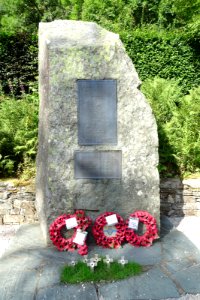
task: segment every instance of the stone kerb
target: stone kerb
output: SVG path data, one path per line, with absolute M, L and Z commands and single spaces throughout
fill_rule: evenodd
M 150 107 L 147 103 L 143 95 L 138 88 L 140 81 L 131 60 L 127 55 L 118 35 L 107 31 L 94 23 L 75 21 L 56 21 L 49 23 L 41 23 L 39 30 L 39 62 L 40 84 L 40 111 L 39 134 L 39 148 L 37 160 L 37 174 L 36 195 L 37 209 L 45 238 L 48 240 L 48 226 L 55 218 L 64 213 L 71 212 L 75 209 L 82 209 L 94 217 L 105 211 L 115 211 L 125 217 L 137 209 L 143 209 L 155 216 L 159 224 L 160 207 L 159 188 L 159 175 L 157 170 L 158 158 L 158 140 L 156 123 Z M 79 80 L 116 80 L 117 86 L 117 145 L 108 144 L 88 146 L 78 144 L 78 121 L 77 105 L 78 97 L 77 82 Z M 120 151 L 122 155 L 122 178 L 116 179 L 76 179 L 74 172 L 74 156 L 76 151 Z

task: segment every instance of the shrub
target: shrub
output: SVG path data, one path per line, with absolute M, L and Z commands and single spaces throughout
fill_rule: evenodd
M 0 82 L 4 93 L 13 95 L 14 96 L 21 96 L 25 92 L 29 92 L 29 86 L 31 82 L 35 81 L 38 74 L 37 67 L 38 62 L 37 55 L 38 55 L 37 38 L 33 35 L 29 35 L 25 33 L 15 35 L 10 35 L 0 34 Z
M 181 99 L 181 103 L 178 114 L 174 114 L 173 117 L 166 128 L 166 132 L 169 137 L 170 144 L 174 146 L 175 157 L 180 169 L 181 173 L 190 172 L 188 173 L 199 172 L 200 170 L 200 130 L 199 132 L 200 124 L 200 87 L 190 90 L 190 94 L 185 96 Z
M 155 26 L 149 26 L 149 28 L 139 28 L 133 31 L 121 32 L 121 37 L 125 45 L 127 51 L 132 60 L 141 79 L 144 80 L 148 78 L 160 77 L 166 79 L 174 79 L 178 80 L 179 84 L 183 89 L 184 93 L 188 93 L 189 90 L 200 85 L 200 65 L 199 54 L 188 43 L 183 35 L 179 31 L 175 32 L 170 32 L 162 30 Z
M 182 92 L 178 84 L 175 80 L 168 80 L 156 77 L 152 80 L 148 78 L 142 85 L 142 91 L 145 95 L 149 102 L 151 106 L 156 119 L 158 128 L 159 144 L 159 170 L 162 175 L 169 176 L 174 174 L 179 173 L 179 169 L 176 160 L 174 156 L 174 151 L 173 144 L 170 144 L 168 135 L 166 131 L 166 126 L 171 120 L 174 114 L 178 113 L 178 105 L 182 96 Z
M 160 78 L 154 78 L 153 80 L 147 79 L 142 86 L 142 90 L 146 96 L 150 104 L 155 115 L 158 127 L 159 142 L 160 172 L 163 175 L 168 177 L 179 174 L 183 175 L 186 173 L 198 172 L 200 169 L 200 134 L 199 130 L 200 126 L 200 87 L 191 90 L 189 95 L 184 96 L 180 87 L 179 86 L 177 81 L 173 80 L 167 80 Z
M 23 172 L 22 166 L 28 161 L 30 166 L 30 162 L 34 162 L 36 154 L 37 143 L 37 139 L 38 113 L 38 96 L 36 91 L 34 89 L 31 94 L 27 95 L 25 94 L 22 99 L 18 99 L 2 96 L 0 100 L 0 159 L 0 175 L 2 176 L 13 175 L 17 173 L 17 171 Z

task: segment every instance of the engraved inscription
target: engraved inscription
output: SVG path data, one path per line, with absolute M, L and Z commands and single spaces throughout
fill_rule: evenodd
M 77 80 L 78 88 L 78 143 L 81 145 L 109 144 L 117 144 L 117 101 L 116 80 Z
M 87 178 L 96 179 L 113 178 L 120 179 L 122 176 L 122 156 L 121 151 L 115 150 L 117 151 L 76 151 L 75 154 L 75 177 L 76 179 Z

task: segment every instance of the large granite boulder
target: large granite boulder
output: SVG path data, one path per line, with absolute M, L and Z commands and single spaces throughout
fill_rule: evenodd
M 135 210 L 146 210 L 154 216 L 159 224 L 160 207 L 159 188 L 159 176 L 157 168 L 158 160 L 158 140 L 156 123 L 151 109 L 144 96 L 138 88 L 141 83 L 131 60 L 128 56 L 118 35 L 104 29 L 94 23 L 77 21 L 59 21 L 48 23 L 40 23 L 39 32 L 39 58 L 40 94 L 39 147 L 37 161 L 37 179 L 36 194 L 37 208 L 44 235 L 48 242 L 48 228 L 50 223 L 61 214 L 71 212 L 75 209 L 84 209 L 88 215 L 95 216 L 105 211 L 114 211 L 126 218 Z M 78 109 L 78 89 L 77 80 L 86 80 L 115 80 L 117 89 L 117 143 L 106 144 L 80 145 L 78 134 L 78 124 L 79 120 Z M 74 158 L 77 150 L 86 152 L 119 151 L 122 157 L 121 176 L 114 178 L 93 179 L 89 178 L 76 178 L 74 171 Z M 97 123 L 101 121 L 101 116 L 97 116 Z

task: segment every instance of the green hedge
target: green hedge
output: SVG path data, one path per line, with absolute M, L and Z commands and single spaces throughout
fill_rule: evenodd
M 139 28 L 133 31 L 125 31 L 120 34 L 129 55 L 133 61 L 141 79 L 143 80 L 157 76 L 167 79 L 177 79 L 185 94 L 191 89 L 200 85 L 200 53 L 196 48 L 197 44 L 188 43 L 184 36 L 176 32 L 158 31 L 158 27 L 150 28 Z M 13 36 L 1 35 L 0 50 L 0 80 L 2 87 L 4 93 L 12 93 L 19 96 L 23 90 L 28 91 L 29 83 L 35 80 L 38 74 L 37 57 L 38 48 L 37 45 L 37 37 L 26 34 L 20 34 Z
M 140 77 L 144 82 L 143 89 L 152 106 L 157 119 L 160 143 L 159 147 L 160 159 L 160 172 L 164 175 L 184 174 L 186 172 L 195 172 L 200 170 L 200 151 L 199 121 L 200 90 L 195 88 L 200 86 L 200 54 L 197 46 L 198 40 L 192 42 L 180 32 L 176 31 L 158 30 L 158 26 L 151 26 L 147 28 L 143 27 L 130 31 L 123 31 L 120 35 Z M 37 91 L 33 91 L 28 95 L 23 92 L 29 91 L 32 82 L 37 79 L 37 56 L 38 50 L 36 36 L 25 33 L 12 36 L 1 34 L 0 51 L 0 82 L 4 93 L 18 97 L 0 98 L 0 176 L 15 174 L 30 168 L 35 159 L 37 143 L 37 120 L 38 98 Z M 161 79 L 154 79 L 158 75 Z
M 1 34 L 0 37 L 0 82 L 3 92 L 7 94 L 20 95 L 25 91 L 28 92 L 30 82 L 35 81 L 38 74 L 38 66 L 37 52 L 38 54 L 37 40 L 36 36 L 31 36 L 25 33 L 12 36 Z
M 191 89 L 200 85 L 200 63 L 199 54 L 187 41 L 179 32 L 175 33 L 171 33 L 163 30 L 159 32 L 158 30 L 154 29 L 142 28 L 144 29 L 137 29 L 131 32 L 125 32 L 121 33 L 121 37 L 125 45 L 127 51 L 132 60 L 141 79 L 143 80 L 157 76 L 166 79 L 177 79 L 185 94 Z

